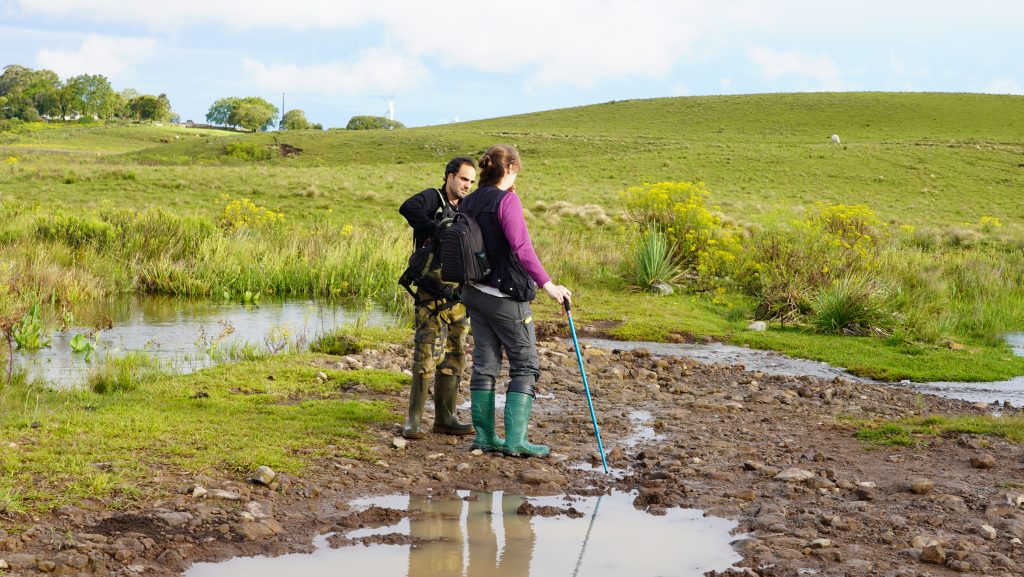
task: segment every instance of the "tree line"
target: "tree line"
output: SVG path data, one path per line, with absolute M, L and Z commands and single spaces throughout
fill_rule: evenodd
M 82 74 L 62 80 L 54 71 L 46 69 L 35 70 L 21 65 L 13 64 L 5 67 L 0 75 L 0 120 L 16 119 L 28 122 L 84 118 L 180 122 L 180 116 L 172 111 L 170 102 L 166 94 L 153 95 L 140 93 L 130 88 L 117 92 L 105 76 L 97 74 Z M 221 98 L 213 103 L 206 115 L 207 123 L 253 131 L 266 130 L 274 126 L 279 113 L 278 108 L 263 98 L 250 96 Z M 350 130 L 405 128 L 402 123 L 378 116 L 353 116 L 346 127 Z M 322 124 L 309 122 L 302 109 L 287 110 L 281 118 L 280 125 L 281 130 L 323 130 Z
M 105 76 L 97 74 L 82 74 L 62 80 L 54 71 L 46 69 L 35 70 L 24 66 L 13 64 L 5 67 L 0 75 L 0 119 L 19 119 L 30 123 L 44 119 L 59 119 L 64 120 L 85 117 L 105 120 L 118 119 L 145 121 L 178 121 L 177 115 L 172 111 L 170 102 L 166 94 L 154 95 L 142 94 L 130 88 L 117 93 Z

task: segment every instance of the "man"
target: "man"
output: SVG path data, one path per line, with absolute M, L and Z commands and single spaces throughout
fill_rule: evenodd
M 415 342 L 408 416 L 402 430 L 403 437 L 410 439 L 422 438 L 421 419 L 429 383 L 429 373 L 434 372 L 434 394 L 435 416 L 432 431 L 436 433 L 464 435 L 475 433 L 472 425 L 459 422 L 456 416 L 458 390 L 465 363 L 465 342 L 469 321 L 465 309 L 453 293 L 454 285 L 441 282 L 439 262 L 435 255 L 429 270 L 417 284 Z M 442 221 L 454 215 L 460 202 L 469 192 L 476 179 L 476 165 L 469 157 L 455 157 L 446 165 L 443 189 L 429 188 L 411 197 L 401 205 L 400 211 L 414 231 L 414 250 L 430 242 L 439 229 Z

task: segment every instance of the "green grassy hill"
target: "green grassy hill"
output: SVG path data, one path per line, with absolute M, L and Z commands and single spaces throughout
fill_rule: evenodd
M 738 219 L 757 219 L 771 209 L 802 206 L 819 201 L 867 204 L 887 220 L 916 224 L 958 224 L 993 215 L 1009 222 L 1024 218 L 1024 205 L 1016 200 L 1024 174 L 1024 97 L 968 94 L 828 93 L 672 98 L 618 102 L 450 125 L 393 131 L 322 131 L 246 134 L 153 127 L 118 128 L 76 127 L 0 137 L 2 154 L 40 159 L 35 171 L 3 184 L 5 193 L 77 205 L 96 203 L 115 182 L 124 194 L 116 195 L 141 205 L 163 204 L 167 188 L 179 190 L 172 202 L 175 206 L 204 210 L 212 192 L 252 196 L 283 210 L 330 205 L 360 218 L 378 214 L 414 190 L 438 182 L 442 163 L 454 154 L 476 154 L 497 141 L 518 145 L 526 165 L 520 188 L 527 200 L 568 200 L 575 203 L 598 203 L 615 212 L 621 190 L 630 185 L 668 180 L 704 181 L 722 210 Z M 290 144 L 303 150 L 297 156 L 252 163 L 227 157 L 223 145 L 231 141 Z M 40 155 L 61 158 L 86 151 L 99 154 L 48 163 Z M 126 186 L 120 170 L 133 170 L 135 178 Z M 840 147 L 829 143 L 833 132 L 844 140 Z M 379 204 L 366 210 L 366 192 Z M 310 190 L 311 200 L 294 201 Z M 98 165 L 101 175 L 84 175 Z
M 440 126 L 390 131 L 308 131 L 247 134 L 162 127 L 39 126 L 17 134 L 0 134 L 0 200 L 78 214 L 102 206 L 166 209 L 214 223 L 225 209 L 224 197 L 245 198 L 284 215 L 288 227 L 298 235 L 351 225 L 405 239 L 405 226 L 396 209 L 409 194 L 441 183 L 444 162 L 458 154 L 476 156 L 493 143 L 515 144 L 523 154 L 524 166 L 517 187 L 531 216 L 538 250 L 555 277 L 574 284 L 584 296 L 578 314 L 591 320 L 621 320 L 620 336 L 661 338 L 674 331 L 713 335 L 826 360 L 880 376 L 986 378 L 1019 373 L 1024 366 L 996 346 L 986 360 L 939 351 L 940 359 L 906 357 L 907 346 L 859 340 L 857 346 L 839 345 L 828 338 L 776 331 L 757 337 L 741 331 L 753 312 L 742 298 L 729 311 L 701 296 L 679 295 L 667 300 L 627 294 L 619 277 L 630 241 L 618 224 L 594 227 L 571 215 L 554 219 L 542 206 L 553 201 L 599 205 L 611 215 L 622 213 L 622 191 L 631 186 L 664 181 L 704 181 L 712 204 L 733 222 L 766 223 L 798 216 L 819 201 L 870 206 L 886 224 L 942 229 L 953 239 L 986 216 L 1000 220 L 1003 236 L 1024 247 L 1024 204 L 1018 200 L 1024 184 L 1024 97 L 969 94 L 889 93 L 804 93 L 624 101 Z M 941 293 L 965 309 L 978 305 L 977 319 L 949 321 L 954 339 L 978 339 L 990 347 L 994 333 L 1018 326 L 1019 313 L 1011 315 L 1014 278 L 1004 278 L 999 298 L 986 300 L 972 285 L 970 301 L 960 301 L 964 282 L 992 272 L 940 243 L 941 255 L 922 248 L 909 269 L 930 274 L 937 289 L 919 298 Z M 222 246 L 204 267 L 165 259 L 134 270 L 123 263 L 136 261 L 121 255 L 96 257 L 120 275 L 111 275 L 92 260 L 63 256 L 66 266 L 94 267 L 97 279 L 119 277 L 120 287 L 204 295 L 227 282 L 220 259 L 237 258 Z M 288 290 L 332 294 L 336 274 L 327 281 L 294 282 Z M 261 272 L 242 260 L 231 263 L 231 278 L 259 282 Z M 232 142 L 270 156 L 265 160 L 246 160 L 227 153 Z M 302 150 L 288 157 L 276 154 L 282 144 Z M 996 266 L 1003 253 L 986 253 L 986 266 Z M 259 251 L 279 251 L 279 242 L 269 238 Z M 25 243 L 18 257 L 34 262 Z M 291 279 L 307 274 L 288 264 Z M 374 286 L 392 286 L 390 280 L 377 278 Z M 832 133 L 843 138 L 841 146 L 830 143 Z M 140 285 L 144 273 L 158 278 Z M 927 269 L 941 259 L 945 269 Z
M 316 176 L 319 187 L 343 193 L 354 186 L 398 197 L 421 184 L 436 181 L 440 163 L 456 154 L 477 154 L 494 142 L 510 142 L 520 147 L 525 162 L 522 190 L 533 199 L 597 203 L 615 210 L 618 192 L 629 185 L 666 180 L 704 181 L 724 210 L 740 218 L 756 218 L 768 209 L 824 201 L 868 204 L 887 219 L 915 224 L 955 224 L 989 215 L 1012 221 L 1024 217 L 1024 206 L 1015 199 L 1024 174 L 1024 97 L 960 94 L 827 93 L 675 98 L 618 102 L 444 126 L 386 132 L 351 132 L 343 131 L 255 134 L 232 138 L 263 143 L 285 142 L 304 150 L 299 156 L 265 161 L 267 168 L 332 168 Z M 126 162 L 165 164 L 233 163 L 224 157 L 222 140 L 192 138 L 126 155 Z M 296 186 L 285 172 L 274 171 L 283 186 Z M 335 178 L 344 169 L 351 169 L 359 178 Z M 831 145 L 830 134 L 839 134 L 844 145 Z

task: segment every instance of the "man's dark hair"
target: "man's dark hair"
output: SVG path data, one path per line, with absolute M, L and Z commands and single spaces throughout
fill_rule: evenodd
M 467 164 L 476 169 L 476 165 L 473 159 L 467 156 L 459 156 L 450 160 L 445 167 L 444 181 L 447 182 L 448 176 L 450 174 L 454 174 L 458 173 L 462 166 Z

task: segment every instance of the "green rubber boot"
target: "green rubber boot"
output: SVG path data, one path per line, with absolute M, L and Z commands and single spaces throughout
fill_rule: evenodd
M 421 423 L 424 406 L 427 395 L 428 384 L 424 374 L 413 374 L 409 398 L 409 404 L 407 420 L 402 428 L 402 436 L 407 439 L 420 439 L 424 436 L 421 430 Z
M 485 452 L 495 452 L 502 451 L 505 442 L 495 433 L 495 390 L 471 390 L 471 409 L 473 426 L 476 432 L 476 436 L 470 449 L 479 449 Z
M 532 407 L 533 398 L 529 395 L 521 393 L 509 392 L 506 398 L 505 409 L 504 413 L 506 440 L 503 452 L 506 456 L 521 457 L 546 457 L 550 452 L 549 447 L 544 445 L 534 445 L 528 442 L 528 425 Z
M 456 415 L 458 398 L 459 378 L 453 375 L 447 375 L 437 370 L 434 380 L 434 392 L 433 397 L 435 409 L 435 415 L 432 432 L 453 435 L 467 435 L 475 432 L 472 424 L 464 424 L 459 421 Z

